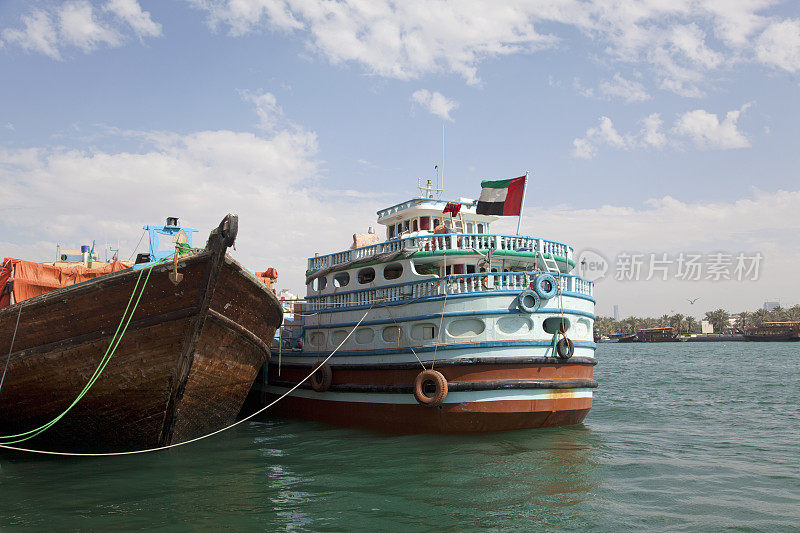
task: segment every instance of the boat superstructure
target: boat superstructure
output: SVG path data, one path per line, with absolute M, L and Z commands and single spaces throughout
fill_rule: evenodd
M 302 330 L 298 335 L 302 348 L 286 352 L 270 361 L 265 389 L 273 397 L 284 393 L 317 368 L 310 384 L 304 384 L 275 406 L 282 415 L 397 432 L 475 432 L 581 423 L 592 405 L 594 353 L 593 331 L 594 303 L 592 282 L 570 273 L 574 266 L 573 249 L 564 243 L 540 238 L 491 232 L 498 216 L 477 214 L 475 200 L 444 201 L 426 194 L 378 211 L 378 223 L 384 227 L 385 239 L 380 243 L 309 258 Z M 336 349 L 335 355 L 320 367 L 320 363 Z

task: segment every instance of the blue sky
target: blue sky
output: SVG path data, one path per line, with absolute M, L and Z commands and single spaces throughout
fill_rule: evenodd
M 576 249 L 593 248 L 612 259 L 621 251 L 676 254 L 682 251 L 762 252 L 765 257 L 761 279 L 751 282 L 599 282 L 599 312 L 618 302 L 624 314 L 699 313 L 683 301 L 699 294 L 707 307 L 752 308 L 778 296 L 786 306 L 800 302 L 800 284 L 794 275 L 800 255 L 799 115 L 800 9 L 796 3 L 761 0 L 736 2 L 663 0 L 624 4 L 599 1 L 459 2 L 318 2 L 295 0 L 195 0 L 191 1 L 81 0 L 63 2 L 0 2 L 0 116 L 1 254 L 47 260 L 57 244 L 119 240 L 123 252 L 135 246 L 142 225 L 175 214 L 205 232 L 229 210 L 241 214 L 238 257 L 253 269 L 278 266 L 282 285 L 301 291 L 305 256 L 347 248 L 351 234 L 374 224 L 374 211 L 414 195 L 417 178 L 431 177 L 441 157 L 444 124 L 447 196 L 477 197 L 480 179 L 532 173 L 523 225 L 524 232 L 571 242 Z

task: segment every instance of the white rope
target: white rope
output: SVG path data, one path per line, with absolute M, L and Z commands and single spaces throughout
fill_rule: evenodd
M 20 317 L 23 305 L 20 303 L 17 320 L 16 323 L 12 338 L 8 356 L 7 358 L 2 376 L 0 379 L 0 389 L 1 391 L 7 371 L 9 363 L 11 357 L 20 319 Z
M 160 451 L 185 445 L 205 439 L 228 430 L 248 420 L 265 411 L 296 390 L 316 372 L 316 368 L 313 368 L 310 374 L 268 405 L 262 408 L 248 416 L 225 427 L 205 435 L 181 442 L 164 446 L 141 450 L 118 452 L 96 453 L 58 452 L 52 451 L 38 450 L 22 448 L 12 446 L 0 445 L 2 449 L 49 455 L 81 457 L 96 457 L 117 456 L 141 454 Z M 371 310 L 371 306 L 358 322 L 330 355 L 329 354 L 321 363 L 327 362 L 342 346 L 366 317 Z

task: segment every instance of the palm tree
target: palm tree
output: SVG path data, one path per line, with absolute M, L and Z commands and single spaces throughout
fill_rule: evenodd
M 698 324 L 695 318 L 691 316 L 689 316 L 685 318 L 686 329 L 688 333 L 695 333 L 697 329 Z
M 718 309 L 714 311 L 710 311 L 705 313 L 705 318 L 713 326 L 715 333 L 721 333 L 728 327 L 728 323 L 729 315 L 724 309 Z
M 682 325 L 683 327 L 685 316 L 679 313 L 674 315 L 670 319 L 670 325 L 675 328 L 678 334 L 682 333 Z

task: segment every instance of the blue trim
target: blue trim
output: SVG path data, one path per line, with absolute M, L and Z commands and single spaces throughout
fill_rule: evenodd
M 400 322 L 408 322 L 416 320 L 427 320 L 442 317 L 479 316 L 500 315 L 519 314 L 524 316 L 524 314 L 517 310 L 500 309 L 493 311 L 465 311 L 445 313 L 436 313 L 404 317 L 397 319 L 363 321 L 360 325 L 365 326 L 385 324 L 392 324 Z M 359 322 L 348 322 L 342 323 L 323 325 L 304 325 L 305 330 L 310 330 L 329 329 L 343 327 L 354 327 Z M 564 314 L 574 315 L 587 317 L 595 320 L 596 316 L 592 313 L 581 311 L 564 309 Z M 560 316 L 560 308 L 555 308 L 551 309 L 541 309 L 534 312 L 534 314 L 552 314 L 555 316 Z
M 408 305 L 416 303 L 437 301 L 446 299 L 444 295 L 429 296 L 406 300 L 401 300 L 394 302 L 384 302 L 377 308 L 402 305 Z M 521 291 L 480 291 L 478 292 L 446 295 L 448 300 L 470 297 L 477 297 L 491 295 L 506 295 L 517 294 Z M 357 310 L 362 310 L 377 307 L 373 304 L 362 304 L 362 305 L 346 307 L 339 307 L 335 309 L 323 310 L 310 310 L 313 312 L 319 314 L 336 313 Z M 596 303 L 595 299 L 589 296 L 578 293 L 563 291 L 562 296 L 572 297 L 585 300 Z M 308 303 L 313 306 L 315 302 L 309 301 Z
M 537 347 L 544 346 L 548 347 L 552 345 L 552 340 L 540 341 L 525 340 L 527 341 L 520 341 L 480 342 L 475 343 L 445 344 L 404 348 L 400 350 L 395 348 L 376 350 L 350 351 L 348 352 L 338 351 L 334 357 L 339 356 L 366 356 L 389 355 L 395 354 L 400 355 L 411 353 L 411 348 L 418 353 L 448 350 L 477 348 L 506 347 Z M 331 354 L 329 351 L 319 352 L 304 351 L 301 355 L 293 355 L 293 357 L 326 357 Z M 596 349 L 596 343 L 592 342 L 578 341 L 573 341 L 574 347 Z

